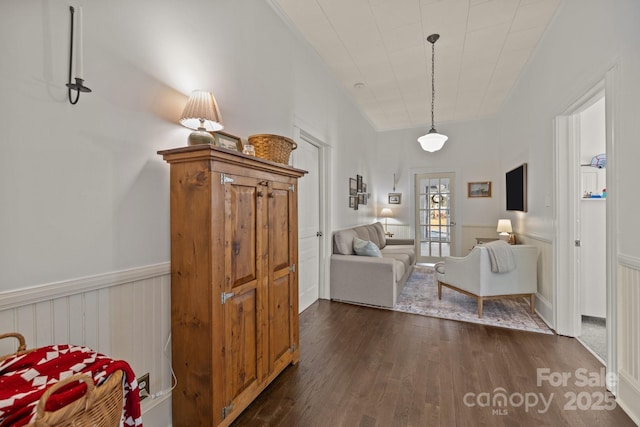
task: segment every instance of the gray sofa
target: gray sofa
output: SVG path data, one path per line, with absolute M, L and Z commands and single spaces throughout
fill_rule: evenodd
M 333 239 L 333 252 L 330 263 L 330 291 L 331 299 L 368 305 L 388 307 L 393 307 L 416 261 L 414 239 L 394 239 L 386 238 L 382 224 L 378 222 L 373 224 L 365 225 L 334 232 Z M 353 249 L 353 243 L 354 237 L 375 243 L 381 251 L 382 257 L 357 256 Z

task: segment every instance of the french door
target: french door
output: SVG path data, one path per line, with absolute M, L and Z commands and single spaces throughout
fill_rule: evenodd
M 454 199 L 455 173 L 426 173 L 415 175 L 415 238 L 417 249 L 417 262 L 428 263 L 438 262 L 444 257 L 455 253 L 453 246 L 455 240 L 453 235 L 455 226 L 454 217 Z

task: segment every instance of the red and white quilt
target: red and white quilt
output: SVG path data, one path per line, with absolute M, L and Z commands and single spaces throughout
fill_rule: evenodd
M 123 410 L 120 426 L 142 426 L 138 386 L 135 375 L 127 362 L 111 359 L 86 347 L 67 345 L 54 345 L 36 349 L 22 355 L 12 357 L 0 362 L 0 427 L 11 426 L 22 426 L 34 421 L 37 403 L 42 394 L 51 386 L 57 382 L 77 373 L 87 373 L 92 377 L 96 386 L 100 386 L 110 375 L 118 370 L 122 370 L 124 374 L 123 385 L 124 389 Z M 86 383 L 74 382 L 53 395 L 47 400 L 46 411 L 55 411 L 83 396 L 86 391 Z

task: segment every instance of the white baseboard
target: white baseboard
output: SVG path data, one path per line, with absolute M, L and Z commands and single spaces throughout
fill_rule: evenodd
M 553 317 L 553 307 L 551 303 L 547 299 L 543 297 L 536 293 L 536 302 L 535 304 L 536 312 L 539 316 L 547 325 L 551 329 L 555 331 L 555 326 L 552 321 Z
M 632 420 L 635 424 L 640 425 L 640 389 L 634 379 L 629 377 L 626 373 L 620 372 L 618 375 L 618 393 L 616 401 L 617 403 Z
M 168 427 L 172 426 L 172 406 L 171 393 L 168 394 L 154 401 L 147 404 L 144 400 L 141 405 L 143 425 L 147 426 Z

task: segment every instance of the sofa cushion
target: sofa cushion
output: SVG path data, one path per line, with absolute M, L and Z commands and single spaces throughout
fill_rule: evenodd
M 378 246 L 381 250 L 382 249 L 386 246 L 386 237 L 385 232 L 383 226 L 380 222 L 377 222 L 371 225 L 376 231 L 378 236 L 379 242 Z
M 381 257 L 388 259 L 393 259 L 402 263 L 403 265 L 403 270 L 405 270 L 409 268 L 412 264 L 410 255 L 408 254 L 397 253 L 393 254 L 383 252 Z
M 406 254 L 409 258 L 409 264 L 411 265 L 416 262 L 415 247 L 412 245 L 387 245 L 382 251 L 383 257 L 387 257 L 388 255 L 397 254 Z
M 357 255 L 375 257 L 382 257 L 381 251 L 372 241 L 368 241 L 364 240 L 354 237 L 353 242 L 353 249 L 356 254 Z
M 353 246 L 353 239 L 358 236 L 354 229 L 347 229 L 345 230 L 341 230 L 334 233 L 334 253 L 344 255 L 354 255 Z
M 358 238 L 367 241 L 371 241 L 375 243 L 373 244 L 378 244 L 377 232 L 373 228 L 368 225 L 361 225 L 363 226 L 358 226 L 354 228 Z

